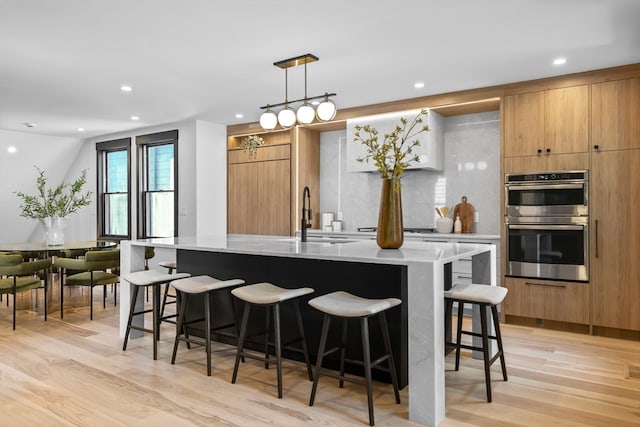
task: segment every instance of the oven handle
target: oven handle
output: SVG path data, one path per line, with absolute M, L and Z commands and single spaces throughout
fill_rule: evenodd
M 550 224 L 528 225 L 520 225 L 508 224 L 508 228 L 511 229 L 534 230 L 546 229 L 561 230 L 583 230 L 586 225 L 562 225 Z M 597 240 L 597 233 L 596 238 Z
M 554 287 L 557 288 L 566 288 L 566 285 L 555 284 L 547 283 L 539 283 L 529 282 L 525 282 L 525 285 L 532 286 Z
M 551 190 L 560 189 L 582 189 L 585 187 L 585 183 L 569 183 L 565 184 L 555 183 L 551 183 L 547 184 L 506 184 L 506 187 L 510 190 L 546 190 L 553 189 Z

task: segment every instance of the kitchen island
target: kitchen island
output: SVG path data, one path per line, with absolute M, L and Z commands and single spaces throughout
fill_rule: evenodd
M 444 373 L 444 305 L 443 292 L 450 280 L 450 265 L 455 259 L 472 257 L 473 282 L 495 285 L 496 253 L 494 245 L 487 245 L 420 242 L 407 242 L 402 248 L 395 250 L 380 250 L 373 241 L 334 242 L 300 242 L 297 238 L 266 236 L 221 235 L 208 237 L 161 238 L 121 242 L 121 262 L 122 274 L 142 270 L 144 266 L 144 246 L 175 249 L 180 271 L 218 276 L 238 275 L 249 283 L 268 280 L 285 287 L 311 286 L 316 289 L 315 296 L 340 288 L 366 297 L 398 296 L 403 302 L 394 315 L 394 344 L 394 352 L 401 352 L 397 362 L 399 371 L 406 371 L 405 378 L 409 378 L 409 420 L 428 425 L 437 426 L 445 416 Z M 124 336 L 129 306 L 129 285 L 122 281 L 120 332 Z M 306 330 L 315 330 L 314 321 L 303 313 Z M 317 343 L 310 337 L 309 348 L 313 354 Z

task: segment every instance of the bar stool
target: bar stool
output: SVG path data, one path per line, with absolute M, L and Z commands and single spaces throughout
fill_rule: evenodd
M 211 320 L 210 303 L 212 294 L 216 291 L 244 284 L 244 280 L 239 279 L 225 280 L 221 280 L 204 275 L 172 281 L 171 286 L 176 289 L 180 296 L 180 306 L 171 364 L 175 364 L 178 346 L 180 341 L 186 342 L 188 346 L 192 344 L 200 345 L 205 347 L 207 358 L 207 375 L 211 377 L 211 332 L 216 330 L 229 328 L 236 325 L 235 320 L 232 324 L 222 325 L 212 329 L 211 326 Z M 197 296 L 204 295 L 204 318 L 184 322 L 188 298 L 192 296 Z M 205 335 L 204 341 L 198 338 L 189 337 L 187 327 L 191 324 L 202 321 L 205 320 L 205 327 L 204 331 Z
M 161 285 L 176 279 L 189 277 L 190 273 L 184 273 L 168 274 L 153 270 L 145 270 L 126 274 L 123 278 L 130 283 L 132 289 L 131 296 L 131 301 L 126 332 L 124 338 L 123 351 L 127 351 L 126 350 L 131 329 L 138 330 L 153 334 L 153 359 L 157 361 L 157 342 L 160 338 L 160 297 Z M 135 307 L 141 286 L 148 290 L 148 286 L 152 288 L 152 309 L 143 310 L 136 312 Z M 132 324 L 133 316 L 143 314 L 153 312 L 153 320 L 151 329 L 146 328 Z
M 168 304 L 175 304 L 177 299 L 175 295 L 169 293 L 170 285 L 166 284 L 164 291 L 160 312 L 160 316 L 162 320 L 170 323 L 176 323 L 172 320 L 168 320 L 177 317 L 177 313 L 172 315 L 164 316 L 165 306 Z M 177 270 L 177 265 L 175 262 L 167 261 L 162 261 L 157 264 L 160 266 L 167 269 L 167 273 L 170 274 Z M 172 299 L 171 301 L 167 302 L 168 297 Z
M 345 381 L 366 385 L 369 411 L 369 425 L 374 426 L 374 417 L 371 369 L 386 360 L 388 369 L 378 368 L 390 373 L 394 391 L 396 403 L 400 403 L 399 389 L 386 318 L 385 311 L 400 304 L 401 300 L 396 298 L 378 299 L 370 299 L 359 297 L 343 291 L 338 291 L 311 299 L 309 303 L 312 307 L 324 313 L 324 317 L 314 377 L 309 405 L 313 407 L 320 375 L 324 375 L 339 379 L 339 388 L 343 387 Z M 363 361 L 358 361 L 345 359 L 347 339 L 348 320 L 360 320 L 362 340 Z M 378 314 L 386 354 L 372 362 L 371 359 L 369 339 L 369 318 Z M 339 346 L 325 351 L 326 343 L 332 317 L 343 319 L 341 343 Z M 322 367 L 323 357 L 340 350 L 340 373 L 336 374 Z M 345 362 L 352 363 L 364 366 L 365 381 L 345 376 L 344 371 Z
M 277 375 L 278 398 L 282 398 L 282 370 L 281 349 L 303 352 L 309 379 L 312 380 L 312 372 L 308 354 L 302 319 L 299 304 L 299 298 L 305 295 L 313 293 L 314 289 L 307 287 L 292 289 L 285 289 L 269 283 L 263 282 L 233 289 L 231 293 L 237 298 L 245 302 L 234 369 L 231 383 L 235 385 L 240 359 L 246 357 L 265 362 L 265 368 L 268 368 L 269 360 L 270 311 L 273 310 L 274 330 L 274 343 L 276 359 Z M 250 310 L 252 305 L 267 307 L 266 325 L 266 330 L 255 335 L 265 335 L 265 357 L 259 356 L 245 352 L 244 347 Z M 280 304 L 286 301 L 293 301 L 300 336 L 286 343 L 281 343 Z M 301 348 L 291 347 L 290 345 L 301 340 Z
M 483 352 L 487 401 L 492 403 L 490 367 L 499 357 L 501 365 L 503 378 L 507 382 L 507 374 L 500 329 L 497 307 L 504 299 L 509 289 L 503 287 L 474 284 L 457 284 L 449 290 L 444 292 L 446 308 L 446 320 L 450 322 L 453 302 L 458 302 L 457 327 L 456 342 L 447 342 L 446 345 L 455 346 L 456 351 L 455 366 L 455 371 L 459 371 L 460 349 L 463 348 Z M 464 303 L 475 304 L 479 306 L 481 326 L 481 334 L 462 329 Z M 461 344 L 461 334 L 469 335 L 482 338 L 482 347 Z M 487 310 L 490 306 L 495 329 L 495 335 L 488 334 Z M 489 339 L 497 340 L 498 352 L 491 358 L 489 354 Z

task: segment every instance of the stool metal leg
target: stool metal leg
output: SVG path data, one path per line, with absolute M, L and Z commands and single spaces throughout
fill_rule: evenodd
M 295 313 L 297 320 L 300 337 L 302 338 L 302 345 L 303 353 L 305 361 L 307 368 L 309 380 L 312 381 L 313 379 L 313 375 L 309 357 L 304 330 L 304 327 L 300 310 L 299 301 L 294 299 L 294 305 Z
M 282 370 L 281 347 L 281 341 L 280 318 L 280 304 L 276 303 L 273 307 L 274 327 L 274 337 L 276 358 L 277 370 L 277 376 L 278 398 L 282 398 Z
M 339 387 L 343 389 L 344 383 L 344 379 L 345 363 L 346 349 L 348 334 L 348 319 L 343 317 L 342 328 L 341 342 L 340 357 L 340 375 L 341 377 L 339 381 Z
M 204 306 L 205 312 L 205 341 L 206 345 L 207 367 L 207 375 L 211 377 L 211 325 L 210 306 L 210 302 L 211 292 L 207 292 L 205 296 Z
M 271 333 L 271 307 L 266 305 L 265 309 L 266 313 L 266 317 L 265 322 L 266 332 L 264 338 L 265 368 L 265 369 L 269 369 L 269 340 Z
M 123 350 L 124 351 L 126 350 L 131 329 L 132 322 L 135 310 L 135 304 L 137 300 L 138 290 L 139 292 L 139 287 L 131 284 L 131 289 L 132 291 L 131 296 L 131 300 L 129 313 L 127 327 L 124 339 Z
M 317 356 L 316 365 L 312 389 L 310 397 L 309 406 L 313 406 L 314 404 L 316 392 L 320 374 L 322 367 L 322 362 L 324 355 L 327 338 L 330 325 L 330 316 L 325 313 L 324 317 L 320 341 L 319 348 Z
M 245 301 L 245 304 L 242 321 L 241 323 L 240 334 L 238 341 L 237 353 L 232 378 L 232 384 L 235 384 L 241 356 L 243 355 L 243 348 L 246 332 L 249 315 L 250 309 L 250 304 Z
M 498 351 L 500 352 L 500 359 L 503 377 L 503 381 L 507 381 L 507 375 L 506 366 L 503 348 L 500 329 L 499 318 L 496 305 L 491 307 L 495 330 L 496 335 L 496 339 L 498 347 Z
M 372 389 L 371 366 L 369 339 L 369 335 L 368 318 L 364 316 L 361 320 L 361 327 L 363 354 L 365 380 L 367 391 L 367 395 L 369 414 L 369 423 L 372 427 L 374 424 L 374 417 L 373 404 Z
M 461 347 L 462 325 L 464 305 L 463 301 L 457 301 L 458 303 L 457 325 L 456 346 L 455 370 L 455 371 L 459 371 L 460 351 Z
M 184 322 L 185 314 L 186 310 L 187 294 L 180 294 L 180 305 L 178 314 L 178 318 L 176 328 L 176 336 L 174 342 L 174 346 L 173 353 L 171 361 L 171 364 L 175 364 L 176 356 L 181 334 L 186 332 L 182 330 L 187 328 L 183 326 Z
M 486 387 L 487 401 L 492 402 L 491 386 L 490 373 L 490 361 L 489 350 L 488 335 L 487 318 L 487 314 L 486 305 L 480 303 L 480 316 L 481 326 L 482 342 L 483 350 L 484 368 Z
M 394 390 L 395 397 L 396 403 L 400 404 L 400 397 L 397 376 L 395 368 L 395 364 L 393 356 L 387 322 L 385 313 L 384 311 L 379 314 L 380 326 L 382 331 L 383 339 L 386 351 L 388 355 L 388 364 Z
M 152 287 L 152 324 L 153 346 L 153 359 L 157 361 L 157 343 L 159 339 L 159 296 L 158 289 L 160 285 L 155 283 Z

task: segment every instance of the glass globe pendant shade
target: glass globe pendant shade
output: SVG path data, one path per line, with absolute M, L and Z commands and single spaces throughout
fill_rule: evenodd
M 324 97 L 326 98 L 317 106 L 316 113 L 319 120 L 324 121 L 329 121 L 334 119 L 336 115 L 337 109 L 334 103 L 328 97 Z
M 260 117 L 259 121 L 261 126 L 265 130 L 272 130 L 276 127 L 278 120 L 276 115 L 271 109 L 267 109 Z
M 278 113 L 278 121 L 280 125 L 284 128 L 291 128 L 296 122 L 296 115 L 294 111 L 287 105 L 285 108 Z
M 299 107 L 296 114 L 298 122 L 302 124 L 308 124 L 312 123 L 315 117 L 315 111 L 312 106 L 305 102 L 302 106 Z

